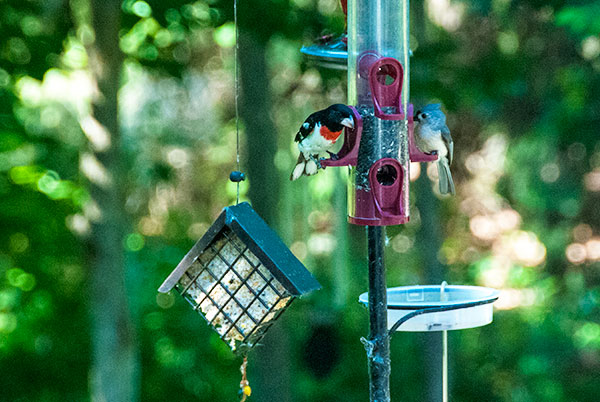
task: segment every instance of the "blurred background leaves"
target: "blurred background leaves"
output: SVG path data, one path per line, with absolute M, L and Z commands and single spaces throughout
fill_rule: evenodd
M 597 2 L 473 1 L 430 0 L 412 3 L 411 96 L 416 105 L 437 101 L 444 105 L 457 149 L 453 170 L 459 192 L 455 198 L 442 198 L 436 193 L 435 168 L 413 165 L 412 223 L 388 229 L 387 265 L 389 286 L 420 284 L 446 279 L 451 283 L 490 286 L 503 290 L 492 326 L 450 333 L 452 399 L 458 401 L 595 401 L 600 381 L 600 179 L 600 29 Z M 119 146 L 124 175 L 119 178 L 127 221 L 119 253 L 124 255 L 123 273 L 137 353 L 133 396 L 140 401 L 236 401 L 240 361 L 178 296 L 157 294 L 156 288 L 224 207 L 235 201 L 236 189 L 226 178 L 235 165 L 234 25 L 232 1 L 124 1 L 112 11 L 120 17 L 118 46 L 124 56 L 118 86 Z M 90 400 L 89 370 L 93 362 L 91 254 L 96 223 L 104 218 L 90 185 L 110 179 L 96 155 L 110 146 L 111 133 L 94 117 L 93 104 L 103 97 L 94 77 L 90 51 L 99 40 L 91 22 L 95 3 L 85 0 L 5 0 L 0 3 L 0 383 L 2 399 L 14 401 Z M 257 401 L 365 401 L 368 397 L 366 361 L 359 338 L 367 333 L 367 315 L 356 299 L 367 288 L 364 229 L 345 224 L 345 171 L 329 169 L 312 178 L 290 184 L 287 179 L 294 160 L 293 134 L 308 113 L 345 99 L 345 73 L 318 69 L 304 61 L 298 49 L 323 33 L 343 31 L 345 21 L 336 0 L 239 1 L 241 59 L 242 169 L 250 173 L 240 189 L 324 286 L 322 290 L 294 303 L 265 339 L 263 350 L 251 353 L 249 378 Z M 407 401 L 437 400 L 435 336 L 399 333 L 392 342 L 392 398 Z M 267 355 L 280 360 L 276 365 L 265 364 Z M 279 384 L 279 395 L 266 391 Z

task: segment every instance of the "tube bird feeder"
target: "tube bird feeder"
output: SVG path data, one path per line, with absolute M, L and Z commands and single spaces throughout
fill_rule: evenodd
M 413 107 L 409 102 L 409 0 L 350 0 L 348 8 L 348 103 L 356 107 L 362 119 L 361 142 L 356 166 L 352 167 L 348 188 L 349 221 L 356 225 L 382 226 L 402 224 L 410 220 L 409 193 L 410 161 L 435 161 L 436 156 L 422 153 L 414 144 L 413 133 Z
M 409 71 L 408 0 L 349 0 L 348 5 L 348 103 L 355 107 L 362 121 L 358 154 L 356 165 L 352 166 L 348 184 L 348 209 L 349 223 L 367 226 L 369 282 L 368 300 L 370 327 L 369 340 L 363 339 L 369 363 L 370 402 L 389 402 L 390 353 L 386 305 L 387 300 L 384 258 L 384 226 L 406 223 L 409 219 L 408 196 L 410 154 L 409 149 L 408 103 L 409 87 L 407 78 Z

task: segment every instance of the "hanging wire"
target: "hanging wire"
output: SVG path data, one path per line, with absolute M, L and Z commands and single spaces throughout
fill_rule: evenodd
M 239 71 L 238 73 L 239 65 L 238 57 L 239 49 L 239 34 L 238 30 L 237 7 L 237 0 L 234 0 L 234 24 L 235 38 L 234 61 L 235 101 L 236 138 L 236 157 L 237 171 L 240 172 L 240 146 L 239 123 Z M 240 180 L 236 180 L 236 205 L 239 204 L 240 186 Z
M 237 170 L 231 172 L 229 177 L 232 182 L 236 183 L 236 205 L 239 204 L 240 188 L 240 182 L 245 180 L 245 175 L 240 170 L 240 149 L 239 106 L 239 62 L 238 58 L 239 50 L 239 35 L 238 30 L 237 7 L 237 0 L 234 0 L 234 27 L 235 37 L 234 60 L 234 77 L 235 109 L 236 135 L 236 158 Z

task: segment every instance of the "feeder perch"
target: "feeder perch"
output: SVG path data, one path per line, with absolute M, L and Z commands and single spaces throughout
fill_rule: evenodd
M 489 288 L 473 286 L 443 285 L 435 285 L 433 286 L 406 286 L 387 289 L 387 314 L 388 330 L 415 332 L 440 331 L 472 328 L 487 325 L 493 321 L 493 307 L 492 303 L 498 299 L 499 291 Z M 368 293 L 364 293 L 359 296 L 359 302 L 368 306 Z M 400 321 L 402 325 L 395 325 Z
M 255 346 L 270 326 L 296 297 L 320 288 L 319 283 L 257 214 L 247 202 L 232 206 L 226 207 L 206 233 L 192 248 L 160 287 L 159 291 L 165 293 L 174 288 L 180 293 L 234 351 L 245 351 Z

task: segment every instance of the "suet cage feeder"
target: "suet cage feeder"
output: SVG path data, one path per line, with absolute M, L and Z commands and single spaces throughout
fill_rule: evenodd
M 289 305 L 294 298 L 320 288 L 319 283 L 247 203 L 241 203 L 234 206 L 226 207 L 202 238 L 196 243 L 159 288 L 160 292 L 166 293 L 175 288 L 205 319 L 234 352 L 245 351 L 255 346 L 271 325 Z

